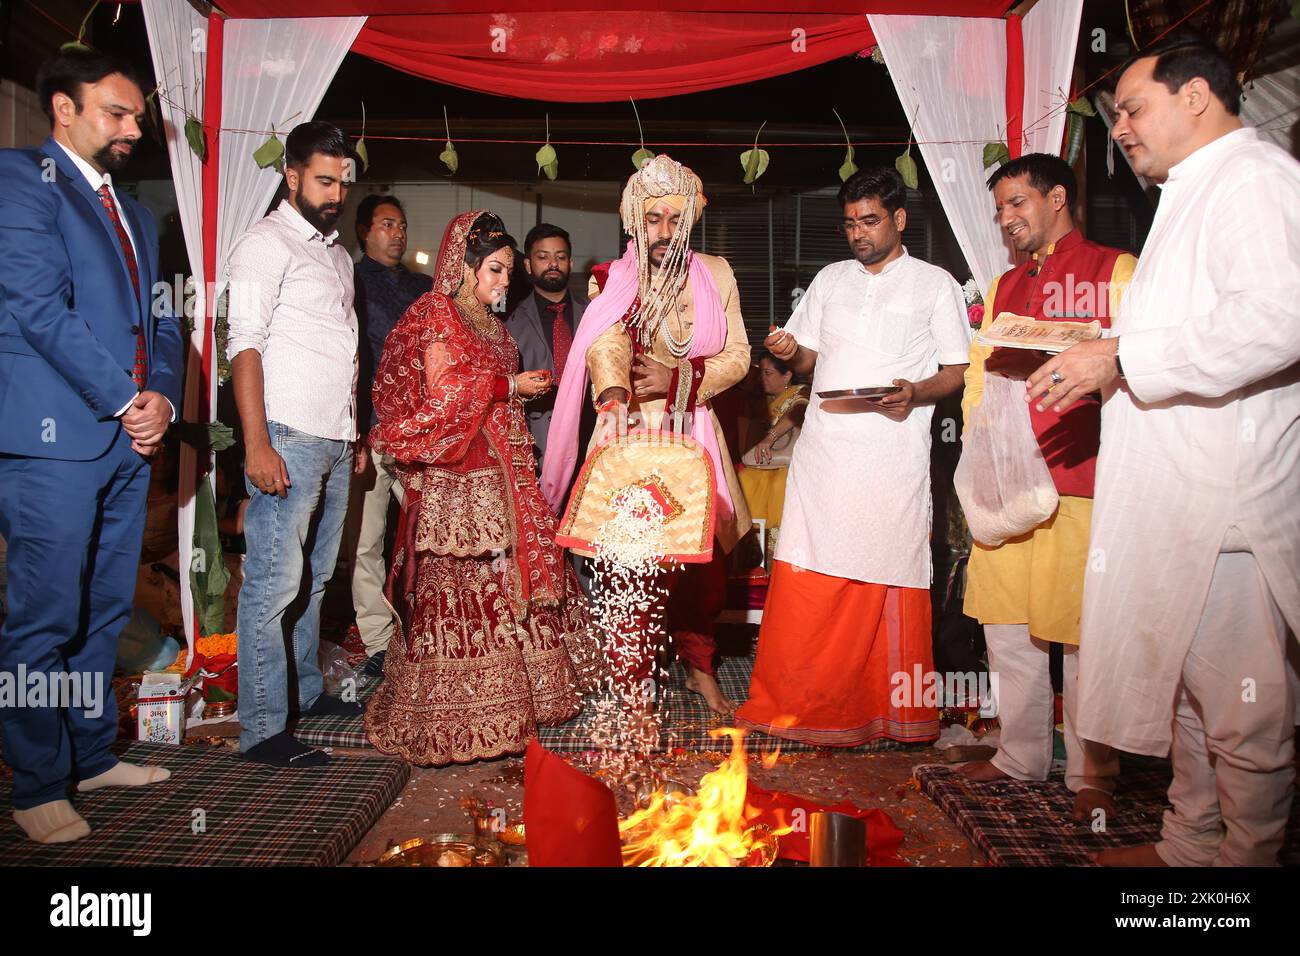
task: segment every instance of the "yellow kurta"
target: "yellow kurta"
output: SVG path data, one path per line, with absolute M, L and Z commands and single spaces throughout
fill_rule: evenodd
M 1090 498 L 1061 496 L 1057 513 L 1029 533 L 992 549 L 974 541 L 968 567 L 964 612 L 984 624 L 1028 624 L 1031 635 L 1042 640 L 1078 645 L 1082 608 L 1084 575 L 1089 554 L 1089 539 L 1093 502 Z M 982 398 L 985 363 L 993 349 L 973 341 L 962 403 L 963 419 L 966 423 Z M 1109 315 L 1115 316 L 1137 259 L 1127 254 L 1116 259 L 1109 288 Z M 986 296 L 985 324 L 992 321 L 999 279 L 994 280 Z
M 779 527 L 783 510 L 789 467 L 761 468 L 745 467 L 738 474 L 752 517 L 766 522 L 769 530 Z M 801 385 L 791 385 L 772 398 L 769 404 L 769 427 L 774 427 L 781 417 L 799 405 L 808 403 L 808 388 Z
M 703 377 L 697 392 L 697 405 L 706 408 L 716 434 L 723 473 L 734 507 L 734 520 L 716 524 L 716 535 L 725 552 L 730 552 L 740 538 L 749 532 L 752 522 L 744 493 L 737 478 L 723 432 L 708 402 L 711 398 L 745 378 L 750 364 L 750 348 L 741 313 L 737 284 L 731 268 L 724 258 L 694 253 L 706 265 L 720 294 L 727 319 L 727 338 L 722 350 L 705 360 Z M 640 412 L 648 427 L 658 427 L 665 408 L 665 397 L 641 400 L 632 393 L 631 370 L 633 359 L 632 342 L 620 321 L 598 336 L 589 348 L 586 357 L 594 401 L 606 388 L 617 387 L 627 390 L 630 397 L 629 413 Z M 678 310 L 666 318 L 672 335 L 681 342 L 693 325 L 695 315 L 689 281 L 678 297 Z M 681 366 L 689 375 L 690 361 L 676 359 L 670 354 L 661 334 L 648 352 L 652 358 L 670 368 Z M 590 298 L 595 299 L 600 291 L 593 276 L 588 289 Z

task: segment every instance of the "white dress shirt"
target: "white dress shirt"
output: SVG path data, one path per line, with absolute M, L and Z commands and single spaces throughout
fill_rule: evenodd
M 1220 551 L 1251 550 L 1292 632 L 1300 629 L 1300 163 L 1247 126 L 1203 146 L 1171 169 L 1145 246 L 1113 328 L 1125 377 L 1104 395 L 1090 559 L 1085 578 L 1079 685 L 1079 734 L 1135 753 L 1163 755 L 1171 743 L 1171 719 L 1186 655 L 1201 618 Z M 1223 694 L 1242 694 L 1242 688 L 1224 685 Z
M 777 557 L 796 566 L 839 577 L 894 586 L 928 588 L 931 582 L 930 533 L 930 427 L 933 405 L 918 405 L 901 423 L 872 410 L 839 415 L 823 409 L 818 391 L 890 385 L 896 377 L 916 382 L 936 374 L 940 365 L 961 365 L 969 361 L 970 332 L 961 288 L 945 270 L 909 256 L 906 250 L 875 275 L 854 259 L 834 263 L 819 271 L 785 327 L 801 345 L 818 353 L 810 403 L 790 468 Z
M 232 360 L 243 350 L 255 349 L 262 357 L 266 417 L 318 438 L 352 441 L 357 437 L 355 394 L 358 370 L 358 323 L 354 310 L 353 263 L 335 231 L 325 237 L 285 200 L 278 207 L 243 234 L 235 243 L 228 261 L 229 296 L 227 356 Z

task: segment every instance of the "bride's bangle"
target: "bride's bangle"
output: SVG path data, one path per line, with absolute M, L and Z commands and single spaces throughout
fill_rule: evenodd
M 508 394 L 507 401 L 511 401 L 515 399 L 518 393 L 518 385 L 517 378 L 513 375 L 509 377 Z

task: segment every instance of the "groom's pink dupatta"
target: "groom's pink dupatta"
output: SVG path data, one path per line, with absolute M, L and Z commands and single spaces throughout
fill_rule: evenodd
M 543 494 L 557 516 L 565 507 L 564 497 L 578 457 L 578 433 L 582 402 L 588 400 L 587 350 L 601 334 L 624 318 L 639 293 L 635 244 L 629 242 L 622 257 L 611 264 L 604 288 L 583 312 L 558 388 L 543 461 L 541 484 Z M 716 284 L 708 268 L 694 253 L 690 253 L 688 266 L 693 306 L 693 341 L 689 358 L 711 358 L 725 347 L 727 335 L 727 319 Z M 712 464 L 720 509 L 729 514 L 735 511 L 724 476 L 716 434 L 707 407 L 697 406 L 688 423 L 689 434 L 704 448 Z

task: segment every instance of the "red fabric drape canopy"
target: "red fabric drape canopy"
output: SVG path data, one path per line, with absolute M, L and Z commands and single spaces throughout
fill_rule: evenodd
M 593 102 L 673 96 L 741 84 L 811 67 L 875 45 L 864 12 L 945 16 L 1002 16 L 1011 0 L 879 0 L 869 3 L 748 0 L 741 9 L 728 12 L 698 11 L 699 1 L 666 0 L 641 10 L 635 1 L 615 11 L 584 9 L 590 2 L 494 3 L 494 12 L 473 12 L 471 2 L 446 2 L 438 13 L 421 13 L 415 0 L 221 0 L 217 4 L 232 17 L 249 18 L 369 15 L 351 50 L 403 71 L 441 83 L 497 95 L 553 101 Z

